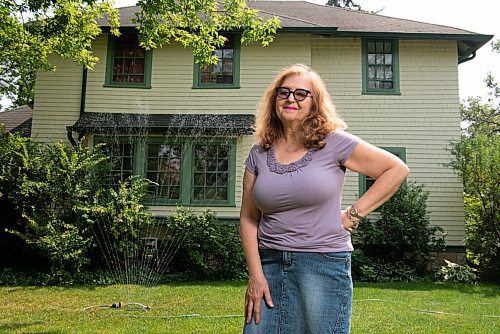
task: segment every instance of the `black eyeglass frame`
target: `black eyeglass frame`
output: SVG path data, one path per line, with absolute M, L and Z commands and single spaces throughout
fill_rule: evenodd
M 304 89 L 297 89 L 294 91 L 290 90 L 289 88 L 280 86 L 281 87 L 276 87 L 276 92 L 278 100 L 279 99 L 288 99 L 291 94 L 293 94 L 295 101 L 300 102 L 304 101 L 306 98 L 310 96 L 311 97 L 313 96 L 311 91 Z M 302 99 L 297 99 L 297 96 L 294 94 L 298 91 L 301 91 L 306 93 L 305 97 Z M 288 92 L 286 97 L 280 97 L 280 90 L 284 90 L 288 91 Z

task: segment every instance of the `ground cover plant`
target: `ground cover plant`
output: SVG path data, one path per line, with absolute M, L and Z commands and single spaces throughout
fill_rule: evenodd
M 120 285 L 97 287 L 0 287 L 0 332 L 13 333 L 164 333 L 241 333 L 243 302 L 246 281 L 210 282 L 171 283 L 148 288 L 129 285 Z M 500 287 L 493 285 L 469 285 L 446 283 L 355 283 L 352 333 L 402 334 L 409 333 L 470 334 L 489 334 L 498 333 L 500 326 Z M 122 302 L 122 307 L 117 309 L 108 306 Z M 143 310 L 139 304 L 150 306 L 150 310 Z

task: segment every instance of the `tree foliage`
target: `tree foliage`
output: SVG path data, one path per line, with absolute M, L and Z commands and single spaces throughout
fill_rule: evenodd
M 94 0 L 45 0 L 41 1 L 19 0 L 5 0 L 0 3 L 0 73 L 3 79 L 10 86 L 1 92 L 12 99 L 15 106 L 23 104 L 33 99 L 34 78 L 37 70 L 53 70 L 48 58 L 50 54 L 57 54 L 64 58 L 73 60 L 88 67 L 92 67 L 98 59 L 92 53 L 92 42 L 101 31 L 97 23 L 98 19 L 106 15 L 110 23 L 112 32 L 118 35 L 118 15 L 117 10 L 112 8 L 111 0 L 98 1 Z
M 347 8 L 359 11 L 363 10 L 362 9 L 360 5 L 355 3 L 353 0 L 327 0 L 329 1 L 325 4 L 328 6 L 333 6 L 338 7 Z
M 0 75 L 11 87 L 1 89 L 1 93 L 11 98 L 16 106 L 32 101 L 35 74 L 37 70 L 50 70 L 54 69 L 49 60 L 49 55 L 56 54 L 66 59 L 70 59 L 88 68 L 93 68 L 98 59 L 92 52 L 92 42 L 102 31 L 97 23 L 99 19 L 106 18 L 109 23 L 111 35 L 119 35 L 119 19 L 117 9 L 112 7 L 113 0 L 5 0 L 0 3 Z M 243 43 L 261 42 L 264 46 L 272 42 L 274 33 L 279 26 L 279 21 L 277 17 L 267 20 L 257 17 L 257 11 L 249 8 L 244 0 L 139 0 L 138 4 L 141 8 L 135 19 L 140 35 L 141 45 L 147 49 L 157 48 L 169 43 L 175 42 L 192 49 L 197 61 L 204 63 L 217 63 L 217 58 L 212 52 L 219 46 L 223 45 L 225 39 L 220 32 L 236 30 L 241 32 L 241 39 Z
M 277 17 L 267 20 L 258 17 L 256 10 L 249 8 L 244 0 L 139 0 L 138 4 L 141 8 L 135 21 L 139 27 L 142 45 L 147 48 L 156 48 L 172 42 L 176 42 L 192 49 L 198 62 L 216 64 L 217 58 L 213 53 L 217 47 L 222 46 L 226 39 L 220 32 L 236 30 L 242 31 L 241 42 L 246 43 L 260 42 L 265 46 L 272 42 L 274 34 L 279 26 L 279 21 Z
M 464 126 L 463 132 L 459 141 L 450 142 L 449 149 L 453 157 L 449 164 L 462 179 L 465 193 L 466 227 L 465 241 L 468 252 L 468 258 L 480 271 L 482 278 L 498 277 L 500 270 L 500 143 L 500 88 L 490 73 L 484 82 L 489 90 L 487 101 L 483 102 L 481 98 L 471 97 L 461 106 L 461 119 Z

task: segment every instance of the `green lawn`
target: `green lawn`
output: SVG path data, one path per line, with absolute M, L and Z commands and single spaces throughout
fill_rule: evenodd
M 241 333 L 243 300 L 245 282 L 225 282 L 221 283 L 201 283 L 169 284 L 151 288 L 132 286 L 84 287 L 0 287 L 0 333 L 36 333 L 43 334 L 70 333 L 218 333 Z M 407 333 L 440 333 L 461 334 L 500 333 L 500 286 L 477 286 L 453 284 L 411 283 L 363 284 L 359 283 L 355 285 L 352 333 L 402 334 Z M 118 302 L 126 305 L 119 309 L 95 307 L 102 305 L 109 305 Z M 149 305 L 151 309 L 142 311 L 139 304 Z

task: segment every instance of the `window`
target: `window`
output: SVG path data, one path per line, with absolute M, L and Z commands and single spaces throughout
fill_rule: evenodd
M 116 179 L 115 184 L 131 175 L 139 175 L 147 178 L 153 183 L 148 187 L 149 197 L 148 204 L 169 205 L 234 205 L 235 170 L 236 158 L 236 144 L 234 139 L 228 139 L 172 138 L 151 137 L 146 139 L 138 137 L 128 139 L 129 143 L 114 143 L 106 138 L 100 138 L 95 141 L 106 142 L 105 147 L 116 147 L 115 151 L 107 149 L 108 156 L 116 162 L 113 171 L 113 175 Z
M 375 181 L 373 178 L 360 174 L 359 175 L 359 196 L 361 196 L 372 186 Z M 406 149 L 403 147 L 380 147 L 383 149 L 395 155 L 399 158 L 404 162 L 406 162 Z
M 362 49 L 363 79 L 363 94 L 399 94 L 399 75 L 398 60 L 399 54 L 397 41 L 391 40 L 364 40 Z
M 215 50 L 214 53 L 219 59 L 217 64 L 211 65 L 203 65 L 196 63 L 194 64 L 193 88 L 239 88 L 240 43 L 239 35 L 233 34 L 223 35 L 228 39 L 223 46 Z
M 106 70 L 105 86 L 120 87 L 147 88 L 151 88 L 151 79 L 152 51 L 147 51 L 139 45 L 138 35 L 135 33 L 123 33 L 118 38 L 109 34 Z

